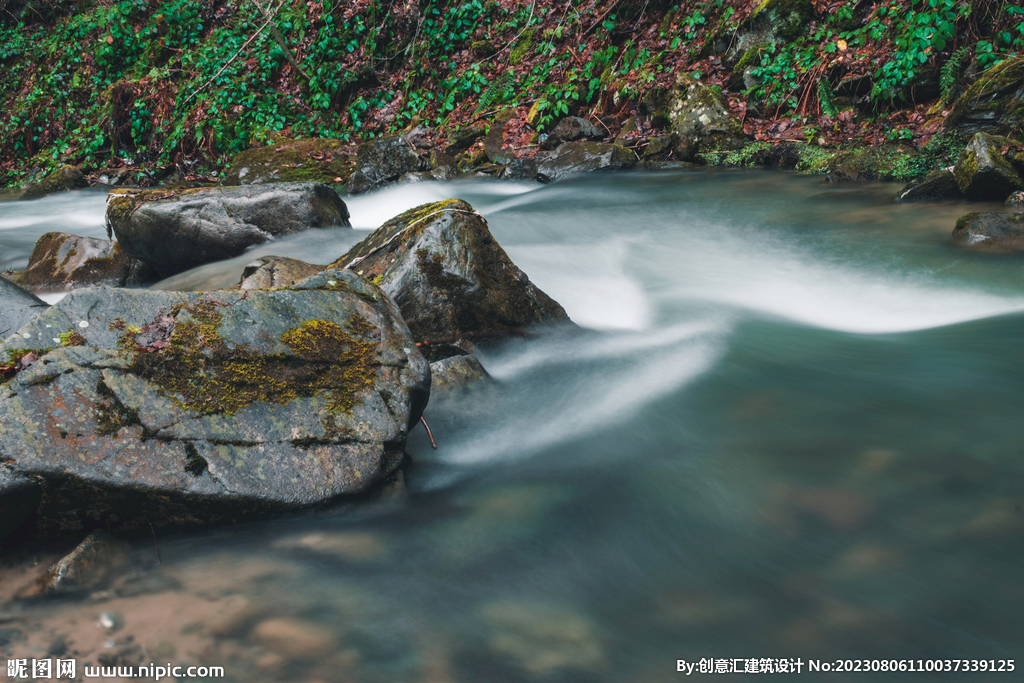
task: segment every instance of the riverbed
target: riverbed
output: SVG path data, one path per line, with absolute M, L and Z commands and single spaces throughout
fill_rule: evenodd
M 1012 660 L 1020 653 L 1024 453 L 1020 427 L 1024 406 L 1024 261 L 1017 257 L 964 252 L 949 237 L 965 203 L 895 205 L 898 184 L 826 184 L 819 178 L 768 172 L 665 172 L 581 177 L 552 184 L 470 181 L 403 184 L 347 200 L 355 229 L 319 229 L 260 246 L 242 257 L 196 269 L 155 285 L 165 289 L 209 289 L 235 284 L 247 262 L 268 253 L 327 264 L 390 217 L 425 202 L 460 196 L 482 213 L 509 256 L 584 329 L 582 335 L 556 330 L 480 348 L 479 357 L 496 382 L 464 397 L 427 406 L 437 451 L 420 428 L 411 434 L 407 494 L 257 523 L 159 537 L 133 539 L 130 564 L 109 586 L 88 596 L 0 605 L 0 650 L 20 657 L 75 656 L 81 664 L 109 659 L 223 666 L 232 681 L 487 682 L 657 682 L 679 680 L 676 660 L 802 660 L 803 680 L 935 680 L 929 673 L 807 674 L 808 660 Z M 50 229 L 103 238 L 104 193 L 84 190 L 29 202 L 0 202 L 0 268 L 24 268 L 36 238 Z M 0 602 L 70 548 L 35 546 L 7 550 L 0 561 Z M 113 632 L 97 624 L 104 612 L 124 620 Z

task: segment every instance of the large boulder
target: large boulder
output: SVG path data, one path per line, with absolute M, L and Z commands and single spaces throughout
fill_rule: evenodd
M 358 194 L 371 190 L 398 179 L 406 173 L 430 170 L 429 161 L 418 153 L 416 146 L 403 135 L 369 141 L 359 146 L 357 153 L 357 166 L 346 188 L 348 194 Z
M 48 535 L 85 527 L 138 529 L 153 524 L 184 524 L 221 522 L 323 503 L 372 490 L 391 476 L 402 460 L 406 432 L 419 418 L 429 394 L 430 371 L 393 302 L 378 288 L 350 272 L 329 269 L 281 291 L 218 291 L 202 293 L 92 288 L 72 292 L 0 346 L 0 354 L 32 352 L 34 362 L 0 385 L 0 457 L 10 474 L 35 478 L 43 486 L 37 533 Z
M 972 134 L 983 131 L 1011 137 L 1019 137 L 1024 134 L 1024 56 L 1018 56 L 1006 60 L 986 70 L 966 92 L 957 99 L 944 123 L 945 129 L 956 129 L 968 134 Z
M 914 180 L 907 184 L 896 197 L 897 202 L 938 201 L 962 198 L 962 195 L 957 185 L 953 172 L 946 169 L 933 171 L 922 177 Z
M 44 234 L 37 242 L 30 258 L 28 268 L 11 277 L 16 283 L 33 291 L 58 291 L 94 285 L 121 287 L 142 285 L 159 279 L 156 274 L 148 265 L 128 256 L 117 242 L 56 232 Z
M 108 197 L 106 221 L 127 254 L 148 264 L 165 277 L 199 265 L 238 256 L 249 247 L 277 237 L 312 228 L 336 226 L 350 226 L 348 209 L 336 192 L 328 186 L 319 183 L 295 182 L 240 187 L 202 188 L 172 191 L 156 190 L 112 190 Z
M 277 182 L 310 181 L 328 184 L 348 182 L 354 170 L 355 162 L 352 145 L 337 140 L 316 138 L 295 140 L 279 137 L 273 143 L 243 151 L 234 157 L 227 168 L 222 184 L 226 186 L 233 186 Z
M 994 200 L 1003 201 L 1005 197 L 1015 190 L 1024 188 L 1024 180 L 1017 169 L 1003 156 L 1002 149 L 1019 145 L 1015 141 L 985 133 L 977 133 L 961 154 L 953 171 L 956 183 L 961 193 L 969 199 L 977 201 Z
M 738 120 L 731 115 L 720 92 L 686 75 L 681 75 L 668 95 L 667 114 L 671 131 L 676 137 L 676 156 L 681 160 L 689 161 L 709 153 L 740 149 L 749 142 Z
M 350 269 L 380 285 L 396 302 L 415 339 L 419 341 L 474 339 L 520 334 L 526 328 L 544 322 L 569 320 L 563 308 L 533 284 L 510 259 L 491 234 L 485 220 L 464 200 L 449 200 L 417 207 L 387 222 L 331 266 Z
M 539 162 L 537 168 L 537 178 L 542 182 L 551 182 L 570 175 L 599 171 L 626 170 L 634 167 L 637 160 L 633 152 L 620 145 L 600 142 L 567 142 L 561 144 L 552 154 Z
M 964 215 L 958 220 L 952 235 L 955 242 L 960 246 L 980 251 L 1007 252 L 1018 252 L 1024 250 L 1024 212 L 994 213 L 975 212 Z
M 59 192 L 83 188 L 89 185 L 80 168 L 70 165 L 64 165 L 53 171 L 38 181 L 29 185 L 21 196 L 20 199 L 34 199 Z
M 0 339 L 5 339 L 47 309 L 48 304 L 31 293 L 0 276 Z M 0 366 L 7 360 L 0 355 Z

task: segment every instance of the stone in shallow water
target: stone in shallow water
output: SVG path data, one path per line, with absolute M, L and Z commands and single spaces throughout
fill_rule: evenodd
M 11 472 L 36 478 L 44 488 L 40 531 L 58 532 L 91 524 L 143 529 L 149 522 L 186 524 L 223 521 L 326 502 L 373 489 L 386 480 L 401 463 L 407 430 L 419 419 L 429 391 L 429 366 L 416 347 L 395 305 L 379 289 L 350 272 L 326 271 L 285 290 L 194 293 L 94 288 L 74 292 L 0 346 L 2 354 L 15 344 L 35 350 L 40 360 L 0 386 L 0 455 L 11 462 Z M 71 329 L 81 333 L 80 345 L 52 349 L 51 333 Z
M 605 668 L 606 662 L 593 622 L 583 614 L 569 606 L 546 601 L 528 600 L 504 600 L 485 604 L 481 609 L 481 615 L 490 628 L 491 635 L 488 646 L 492 653 L 512 660 L 522 669 L 534 675 L 550 674 L 564 670 L 599 671 Z
M 273 618 L 260 623 L 253 630 L 252 637 L 257 643 L 286 657 L 297 659 L 311 659 L 326 656 L 336 647 L 336 640 L 325 628 L 309 622 L 291 618 Z
M 476 357 L 472 355 L 458 355 L 432 362 L 430 366 L 432 375 L 431 386 L 432 397 L 438 398 L 458 395 L 490 379 L 490 376 Z
M 398 305 L 416 341 L 434 341 L 497 337 L 521 333 L 529 326 L 547 322 L 569 321 L 564 309 L 537 287 L 510 259 L 491 234 L 485 220 L 467 203 L 461 200 L 449 200 L 417 207 L 387 222 L 334 263 L 331 267 L 348 268 L 377 283 Z
M 1013 191 L 1024 188 L 1024 180 L 1016 168 L 1002 156 L 1001 150 L 1008 146 L 1018 146 L 1015 141 L 982 133 L 977 133 L 958 158 L 953 174 L 960 192 L 969 199 L 977 201 L 994 200 L 1002 201 Z
M 980 251 L 1009 252 L 1018 252 L 1024 250 L 1024 212 L 1000 213 L 987 213 L 975 212 L 964 215 L 958 220 L 952 235 L 953 239 L 959 246 Z
M 537 176 L 541 182 L 551 182 L 572 175 L 600 171 L 628 170 L 634 167 L 637 160 L 633 152 L 620 145 L 600 142 L 564 142 L 552 154 L 538 163 Z
M 143 263 L 128 256 L 117 242 L 68 234 L 59 232 L 45 233 L 37 242 L 30 258 L 28 268 L 12 277 L 18 284 L 34 291 L 57 291 L 96 285 L 120 287 L 141 285 L 158 279 L 156 273 Z
M 306 182 L 293 182 L 237 187 L 196 188 L 185 190 L 113 190 L 108 197 L 106 220 L 127 254 L 148 264 L 166 277 L 199 265 L 238 256 L 249 247 L 277 237 L 319 227 L 350 226 L 348 209 L 335 191 L 326 185 Z
M 896 202 L 938 201 L 962 198 L 963 196 L 958 187 L 953 173 L 948 170 L 936 170 L 907 184 L 896 197 Z
M 68 594 L 93 589 L 109 578 L 112 573 L 124 566 L 127 560 L 127 548 L 125 544 L 102 530 L 97 530 L 92 532 L 70 553 L 48 569 L 23 597 L 29 597 L 42 594 Z
M 316 266 L 293 258 L 273 256 L 264 256 L 245 266 L 240 284 L 240 289 L 260 289 L 267 290 L 288 287 L 323 270 L 323 266 Z

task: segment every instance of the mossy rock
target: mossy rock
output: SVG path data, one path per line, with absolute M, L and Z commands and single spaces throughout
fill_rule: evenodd
M 524 329 L 536 324 L 569 320 L 563 308 L 532 283 L 510 259 L 491 234 L 484 219 L 462 200 L 449 200 L 417 207 L 387 222 L 331 266 L 348 268 L 376 283 L 397 303 L 415 339 L 420 342 L 428 341 L 490 338 L 522 333 Z
M 953 172 L 956 183 L 961 193 L 969 199 L 977 201 L 1003 201 L 1011 192 L 1024 188 L 1024 179 L 1018 171 L 1001 153 L 1004 148 L 1019 147 L 1020 143 L 1004 137 L 989 135 L 985 133 L 977 133 L 961 154 L 957 162 Z
M 531 29 L 524 30 L 511 50 L 509 58 L 509 63 L 514 66 L 520 64 L 525 57 L 531 52 L 534 46 L 534 41 L 535 29 Z
M 680 75 L 671 93 L 667 113 L 671 132 L 678 137 L 680 152 L 685 148 L 685 156 L 680 156 L 680 160 L 705 159 L 708 155 L 740 149 L 748 143 L 749 139 L 744 133 L 738 120 L 731 116 L 721 93 L 687 75 Z
M 235 156 L 227 167 L 222 185 L 231 186 L 278 182 L 307 181 L 329 184 L 347 184 L 355 168 L 355 150 L 353 145 L 332 139 L 298 139 L 278 138 L 274 143 L 244 151 Z
M 1024 252 L 1024 212 L 998 213 L 989 213 L 975 212 L 964 215 L 958 220 L 952 235 L 954 242 L 962 247 L 977 251 L 1012 253 Z
M 1024 56 L 1017 56 L 1006 60 L 986 70 L 970 88 L 955 102 L 945 123 L 946 129 L 956 129 L 969 135 L 979 132 L 986 132 L 1016 138 L 1024 136 Z
M 44 234 L 39 238 L 31 255 L 27 269 L 12 276 L 14 282 L 32 291 L 62 291 L 81 287 L 97 285 L 119 287 L 144 285 L 158 280 L 157 273 L 143 263 L 128 256 L 118 242 L 79 236 L 58 232 Z
M 96 288 L 74 291 L 0 345 L 0 353 L 33 351 L 40 359 L 0 385 L 0 450 L 13 474 L 32 477 L 43 486 L 39 532 L 46 535 L 89 527 L 147 529 L 150 523 L 181 525 L 227 522 L 328 502 L 373 490 L 387 480 L 402 460 L 405 436 L 427 403 L 430 367 L 415 346 L 395 304 L 377 287 L 348 271 L 321 272 L 284 290 L 193 293 Z M 53 347 L 55 332 L 73 328 L 81 337 L 77 345 Z
M 29 185 L 20 198 L 24 200 L 40 198 L 54 193 L 83 188 L 89 186 L 80 168 L 69 165 L 63 165 L 36 182 Z
M 814 5 L 812 0 L 762 0 L 756 9 L 751 13 L 750 17 L 753 21 L 767 24 L 771 31 L 784 40 L 791 40 L 801 35 L 806 31 L 808 23 L 814 14 Z

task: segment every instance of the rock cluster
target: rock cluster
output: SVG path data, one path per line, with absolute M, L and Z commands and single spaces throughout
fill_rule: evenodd
M 482 217 L 460 199 L 421 206 L 389 221 L 335 263 L 325 267 L 269 256 L 247 265 L 239 289 L 204 292 L 153 291 L 102 286 L 77 289 L 51 307 L 3 279 L 0 312 L 10 329 L 0 350 L 0 538 L 31 518 L 36 536 L 51 537 L 97 527 L 118 530 L 231 521 L 326 503 L 376 490 L 393 478 L 404 459 L 405 437 L 425 409 L 436 369 L 440 395 L 456 395 L 488 376 L 471 352 L 475 341 L 522 334 L 534 324 L 569 321 L 563 309 L 525 277 L 495 241 Z M 69 591 L 84 581 L 62 578 Z M 156 230 L 147 238 L 155 242 L 166 238 Z M 40 584 L 40 593 L 65 590 Z M 157 245 L 142 243 L 141 249 L 150 254 Z

